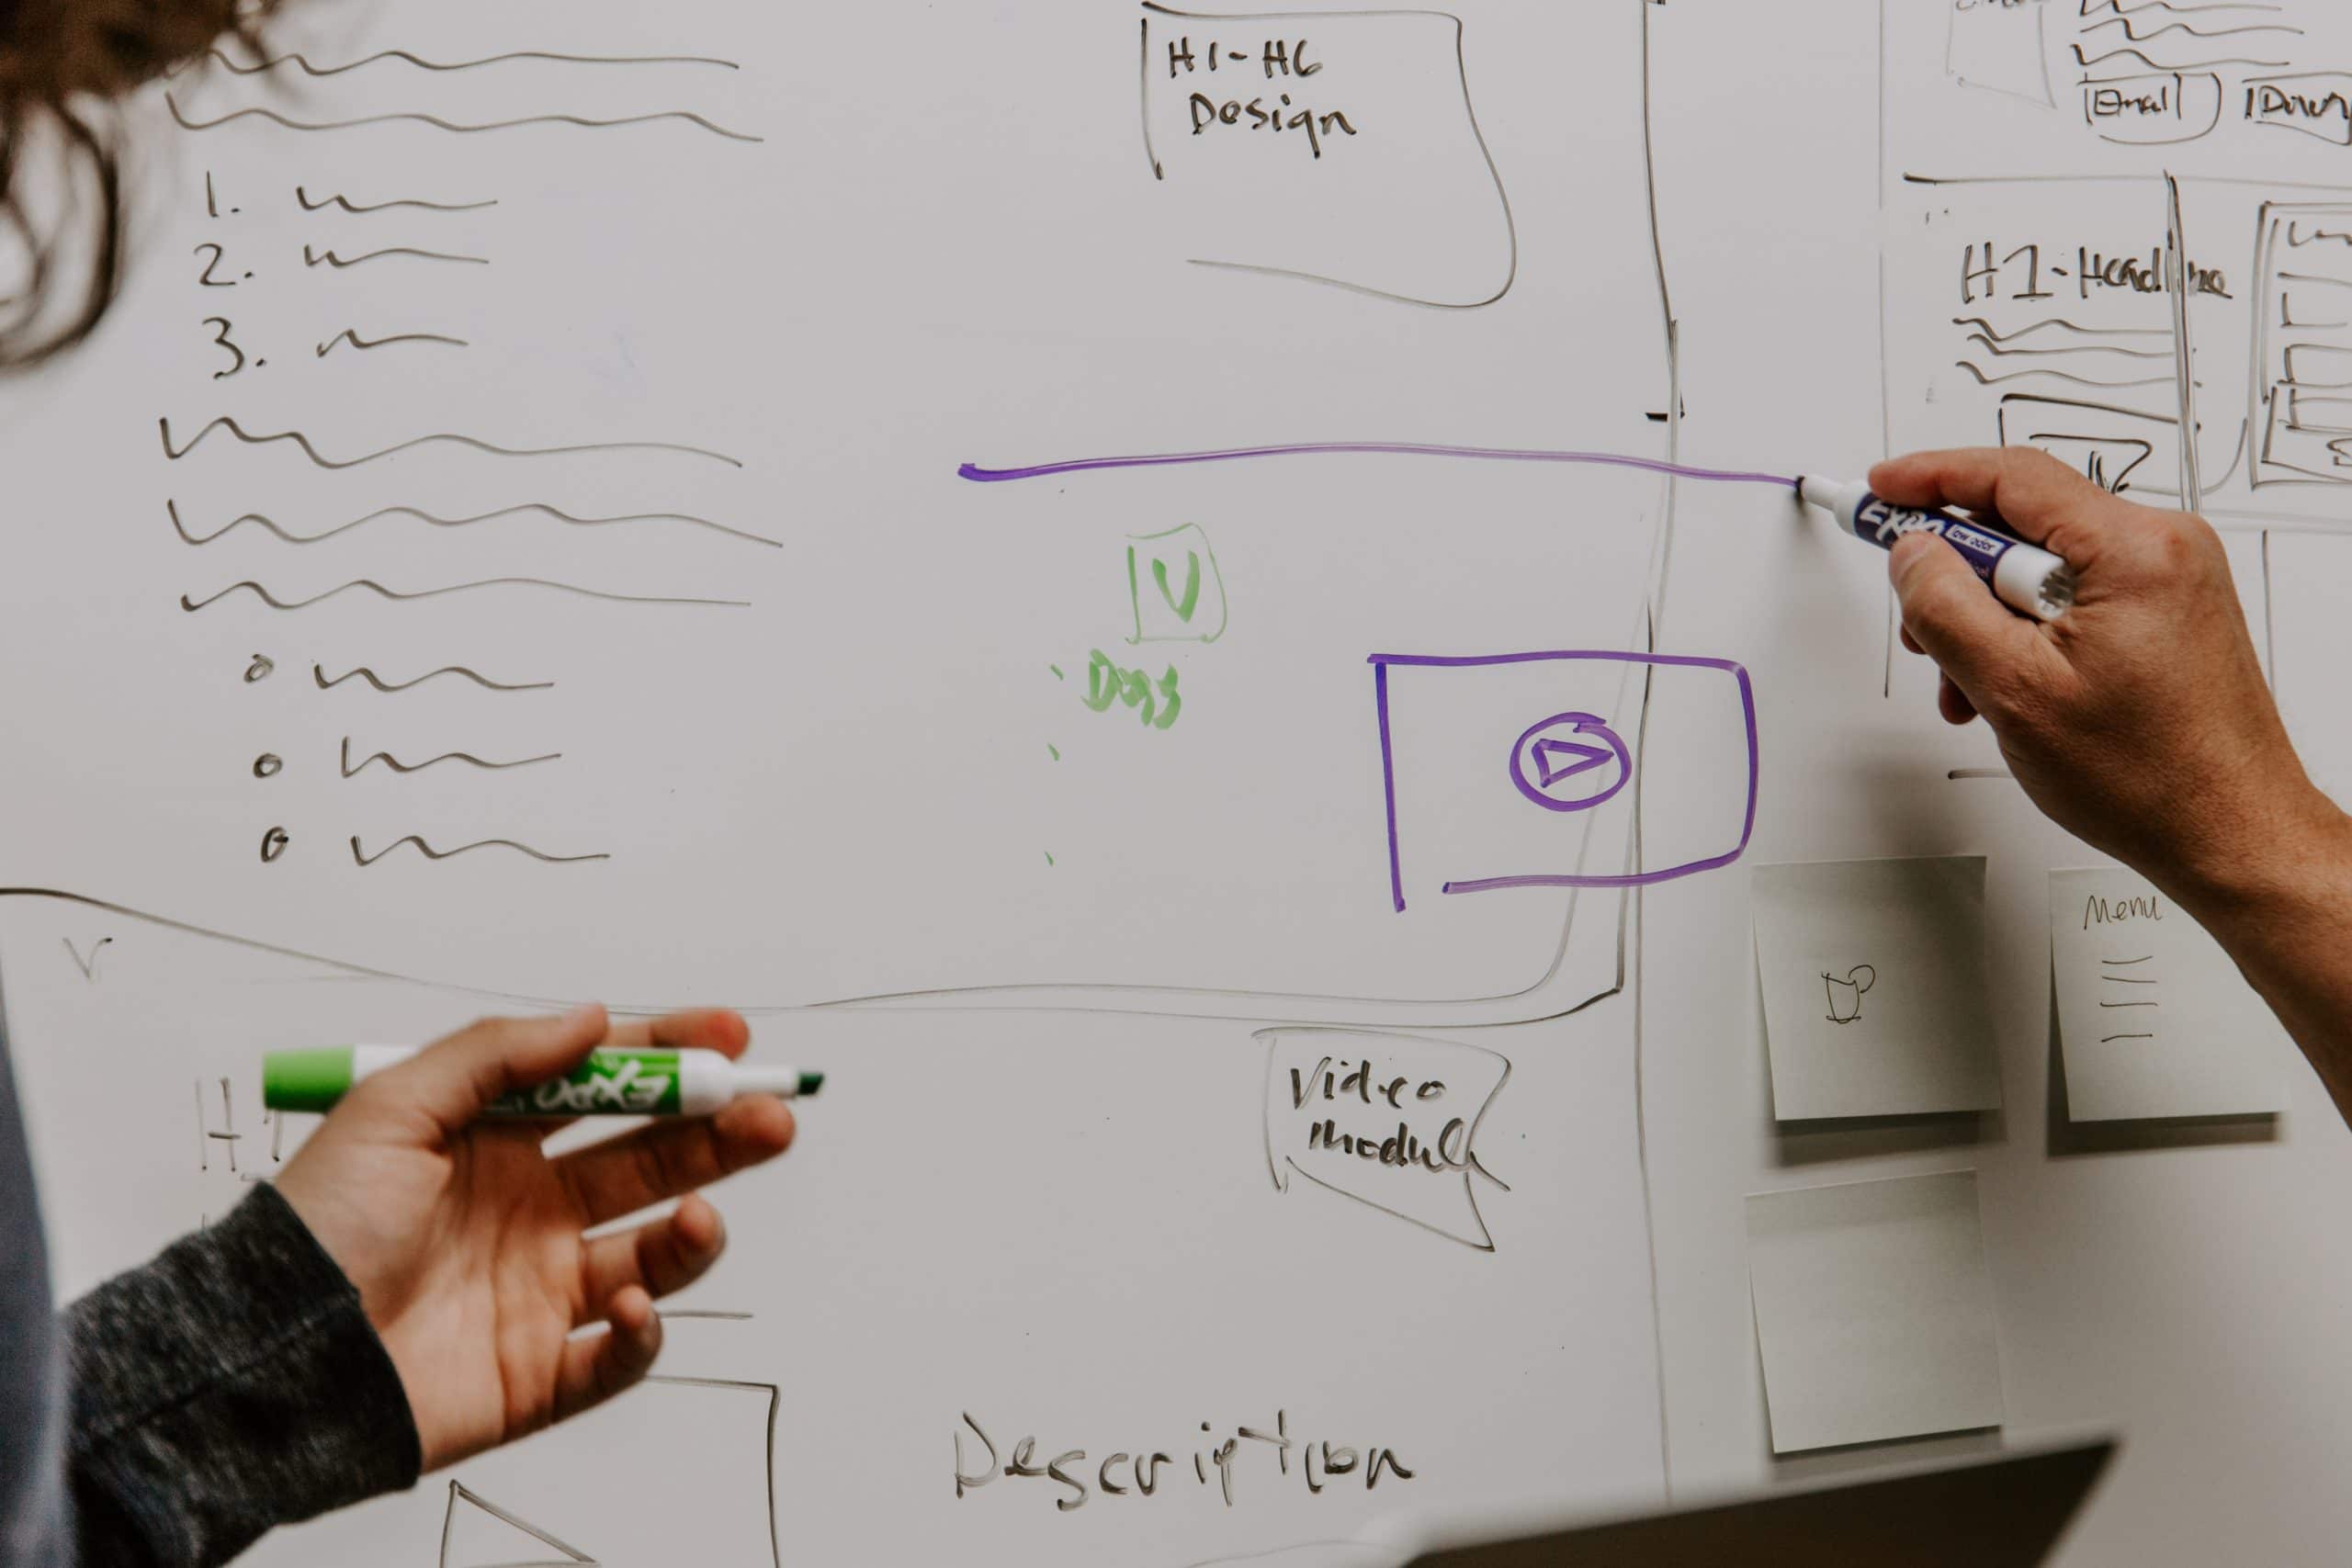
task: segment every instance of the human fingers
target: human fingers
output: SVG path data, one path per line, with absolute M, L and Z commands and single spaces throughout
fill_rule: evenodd
M 716 1050 L 731 1057 L 740 1056 L 750 1042 L 749 1027 L 739 1014 L 728 1010 L 687 1010 L 650 1018 L 633 1018 L 613 1021 L 601 1048 L 614 1050 L 639 1050 L 652 1048 Z
M 1976 710 L 1964 693 L 1947 676 L 1940 676 L 1939 690 L 1939 710 L 1949 724 L 1962 727 L 1978 716 Z
M 1926 508 L 1958 507 L 2055 552 L 2080 571 L 2090 570 L 2109 548 L 2117 529 L 2127 528 L 2141 508 L 2120 501 L 2045 452 L 2030 446 L 1927 451 L 1890 459 L 1872 468 L 1868 483 L 1875 493 L 1896 505 Z
M 1948 722 L 1956 726 L 1967 724 L 1977 716 L 1974 707 L 1950 678 L 1939 671 L 1938 699 L 1939 712 Z M 1925 650 L 1906 627 L 1898 626 L 1899 637 L 1904 647 L 1912 654 L 1924 656 Z
M 2015 705 L 2038 663 L 2050 654 L 2031 626 L 2001 604 L 1956 552 L 1929 536 L 1911 536 L 1897 541 L 1889 567 L 1906 632 L 1976 709 L 1998 714 Z
M 618 1292 L 633 1285 L 657 1300 L 688 1286 L 703 1276 L 723 1254 L 727 1239 L 719 1213 L 698 1195 L 689 1194 L 673 1213 L 626 1232 L 598 1237 L 587 1243 L 582 1259 L 581 1309 L 575 1327 L 597 1320 Z
M 647 1027 L 651 1043 L 667 1048 L 714 1050 L 731 1058 L 739 1058 L 750 1045 L 750 1027 L 740 1014 L 729 1010 L 709 1009 L 676 1011 L 647 1021 Z
M 501 1096 L 566 1074 L 606 1037 L 607 1018 L 603 1006 L 590 1003 L 557 1016 L 484 1019 L 429 1046 L 412 1058 L 362 1081 L 345 1103 L 372 1111 L 394 1110 L 423 1116 L 445 1136 L 458 1132 Z
M 567 1189 L 585 1224 L 599 1224 L 710 1184 L 782 1154 L 795 1136 L 794 1118 L 782 1100 L 764 1094 L 741 1098 L 707 1118 L 660 1119 L 621 1135 L 567 1153 L 551 1163 L 557 1178 Z
M 740 1057 L 751 1040 L 749 1027 L 738 1012 L 716 1009 L 684 1010 L 649 1019 L 629 1019 L 611 1022 L 597 1050 L 624 1051 L 655 1048 L 714 1050 L 731 1058 Z M 533 1122 L 540 1137 L 550 1137 L 575 1123 L 577 1116 Z
M 650 1298 L 642 1288 L 628 1285 L 614 1295 L 604 1315 L 607 1329 L 567 1340 L 557 1371 L 552 1404 L 552 1418 L 559 1423 L 589 1409 L 641 1381 L 659 1354 L 662 1340 L 662 1327 Z

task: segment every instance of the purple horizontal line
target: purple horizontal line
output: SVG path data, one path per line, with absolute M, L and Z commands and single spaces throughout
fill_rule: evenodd
M 1463 668 L 1545 661 L 1589 660 L 1714 669 L 1735 674 L 1744 674 L 1743 667 L 1731 660 L 1704 656 L 1601 650 L 1553 650 L 1495 655 L 1457 656 L 1374 653 L 1366 658 L 1370 664 L 1440 668 Z
M 1566 463 L 1624 468 L 1705 481 L 1765 484 L 1794 490 L 1798 481 L 1794 477 L 1769 473 L 1702 468 L 1620 454 L 1562 450 L 1497 448 L 1417 443 L 1344 442 L 1283 445 L 1215 450 L 1089 457 L 1025 467 L 991 468 L 967 462 L 958 468 L 959 478 L 975 482 L 1003 482 L 1094 470 L 1190 465 L 1263 457 L 1310 455 L 1396 455 L 1522 462 Z

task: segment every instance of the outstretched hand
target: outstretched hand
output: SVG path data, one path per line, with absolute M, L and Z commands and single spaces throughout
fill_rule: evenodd
M 594 1048 L 700 1047 L 740 1057 L 749 1042 L 748 1025 L 732 1011 L 696 1011 L 610 1027 L 604 1008 L 591 1005 L 559 1017 L 483 1020 L 359 1084 L 303 1145 L 275 1185 L 356 1286 L 405 1387 L 428 1472 L 567 1418 L 632 1385 L 649 1371 L 662 1340 L 652 1301 L 702 1277 L 724 1250 L 723 1224 L 695 1190 L 784 1152 L 795 1134 L 791 1111 L 774 1096 L 745 1096 L 710 1118 L 663 1120 L 552 1158 L 542 1150 L 549 1122 L 476 1119 L 500 1095 L 566 1074 Z M 591 1241 L 583 1232 L 673 1197 L 684 1200 L 669 1216 Z

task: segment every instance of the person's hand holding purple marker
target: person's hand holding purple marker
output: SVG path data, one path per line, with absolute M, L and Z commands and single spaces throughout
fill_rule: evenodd
M 1943 674 L 1939 705 L 1950 723 L 1987 720 L 2015 776 L 2036 805 L 2066 830 L 2140 870 L 2220 939 L 2312 1057 L 2341 1109 L 2352 1117 L 2352 821 L 2312 783 L 2290 742 L 2256 653 L 2220 537 L 2201 517 L 2137 504 L 2105 491 L 2038 449 L 2007 448 L 1919 453 L 1878 465 L 1870 488 L 1896 504 L 1959 508 L 2064 558 L 2077 577 L 2074 607 L 2046 624 L 2017 615 L 1996 601 L 1955 551 L 1929 536 L 1896 540 L 1890 564 L 1906 648 L 1932 658 Z

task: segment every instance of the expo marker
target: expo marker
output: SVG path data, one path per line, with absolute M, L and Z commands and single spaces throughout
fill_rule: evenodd
M 2055 621 L 2073 605 L 2077 584 L 2072 568 L 2054 553 L 1977 525 L 1953 513 L 1898 506 L 1873 493 L 1867 484 L 1802 476 L 1796 483 L 1803 501 L 1826 509 L 1858 537 L 1891 549 L 1895 539 L 1912 532 L 1936 535 L 1952 547 L 2006 605 L 2042 621 Z
M 699 1116 L 716 1112 L 743 1094 L 766 1093 L 788 1099 L 817 1093 L 824 1074 L 739 1063 L 716 1051 L 691 1048 L 595 1050 L 567 1075 L 504 1095 L 485 1109 L 486 1117 L 566 1117 L 584 1114 Z M 417 1047 L 362 1044 L 266 1053 L 264 1059 L 264 1106 L 268 1111 L 318 1112 L 329 1111 L 360 1080 L 416 1055 Z

